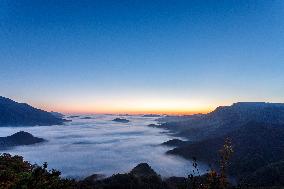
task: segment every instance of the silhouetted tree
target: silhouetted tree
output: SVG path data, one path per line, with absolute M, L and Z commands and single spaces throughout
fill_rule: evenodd
M 212 168 L 211 169 L 206 175 L 202 176 L 199 173 L 199 171 L 197 163 L 197 160 L 194 156 L 193 160 L 193 164 L 192 164 L 194 168 L 193 170 L 193 174 L 188 175 L 188 183 L 187 188 L 190 189 L 225 189 L 229 188 L 229 184 L 227 176 L 227 171 L 229 164 L 229 160 L 233 152 L 233 150 L 231 142 L 229 138 L 226 138 L 226 139 L 223 146 L 219 151 L 220 157 L 219 165 L 221 170 L 217 171 Z

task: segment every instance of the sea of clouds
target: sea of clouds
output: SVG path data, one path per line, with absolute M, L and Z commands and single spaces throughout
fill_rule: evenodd
M 82 178 L 91 175 L 95 173 L 109 176 L 116 173 L 124 173 L 129 171 L 139 163 L 144 162 L 148 163 L 157 173 L 164 177 L 173 176 L 186 176 L 192 172 L 192 162 L 175 156 L 166 155 L 165 152 L 171 148 L 159 144 L 174 138 L 161 129 L 146 126 L 152 123 L 156 123 L 155 118 L 139 116 L 123 116 L 131 122 L 128 123 L 119 123 L 111 121 L 118 116 L 112 115 L 85 115 L 76 118 L 72 118 L 72 122 L 69 122 L 64 125 L 56 126 L 17 127 L 4 127 L 0 128 L 0 136 L 7 136 L 20 131 L 26 131 L 38 137 L 44 138 L 48 142 L 27 146 L 21 146 L 0 152 L 1 153 L 6 152 L 23 156 L 24 158 L 32 163 L 42 164 L 44 162 L 48 162 L 49 168 L 54 168 L 60 170 L 65 177 Z M 206 168 L 204 165 L 200 165 L 200 171 L 204 172 Z M 92 117 L 90 119 L 82 119 L 86 116 Z

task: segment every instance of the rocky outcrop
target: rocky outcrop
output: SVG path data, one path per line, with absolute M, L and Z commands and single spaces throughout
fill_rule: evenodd
M 129 121 L 129 120 L 122 118 L 116 118 L 111 121 L 123 123 L 128 123 Z

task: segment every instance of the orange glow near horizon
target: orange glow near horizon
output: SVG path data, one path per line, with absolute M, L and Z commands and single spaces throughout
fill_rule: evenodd
M 117 110 L 119 109 L 109 110 L 104 109 L 98 110 L 98 108 L 94 109 L 86 110 L 88 109 L 77 110 L 79 109 L 51 109 L 42 107 L 42 109 L 44 109 L 48 111 L 54 111 L 63 113 L 68 114 L 160 114 L 179 115 L 189 115 L 201 113 L 207 113 L 212 111 L 214 109 L 200 109 L 196 110 L 186 109 L 172 109 L 174 110 L 167 109 L 161 110 L 157 109 L 149 110 L 133 110 L 123 109 Z
M 150 114 L 148 113 L 157 114 L 187 115 L 201 113 L 207 113 L 215 109 L 217 105 L 210 103 L 197 101 L 181 100 L 167 100 L 163 99 L 141 100 L 136 100 L 131 99 L 127 100 L 111 101 L 97 102 L 91 102 L 87 103 L 77 102 L 63 104 L 61 103 L 51 106 L 48 104 L 36 104 L 36 106 L 42 109 L 49 111 L 54 111 L 61 112 L 67 114 Z
M 179 115 L 189 115 L 201 113 L 207 113 L 212 111 L 214 109 L 210 109 L 206 110 L 111 110 L 107 111 L 99 110 L 90 110 L 88 111 L 84 110 L 80 111 L 76 110 L 58 110 L 58 112 L 61 112 L 67 114 L 160 114 Z M 52 111 L 57 111 L 55 110 L 49 110 Z

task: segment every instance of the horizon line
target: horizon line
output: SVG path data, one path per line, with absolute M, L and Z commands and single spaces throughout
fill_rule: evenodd
M 188 115 L 201 114 L 205 114 L 210 112 L 214 110 L 215 109 L 207 109 L 209 110 L 185 111 L 148 111 L 111 111 L 101 111 L 103 112 L 97 111 L 57 111 L 64 114 L 117 114 L 115 115 L 119 114 L 140 115 L 150 114 L 165 115 Z M 55 110 L 49 110 L 51 111 L 58 112 Z

